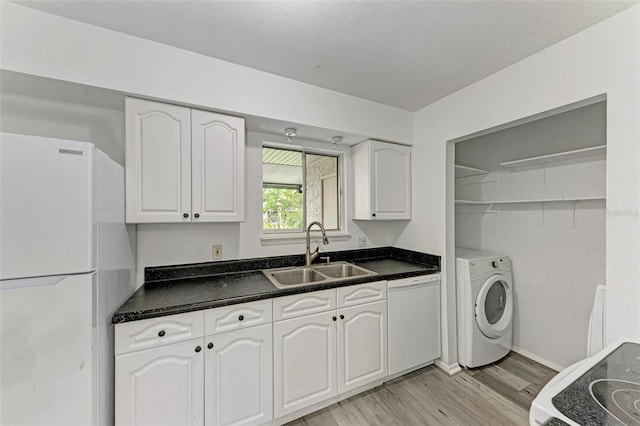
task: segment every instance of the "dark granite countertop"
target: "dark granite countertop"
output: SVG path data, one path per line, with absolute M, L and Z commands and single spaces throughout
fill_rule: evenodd
M 330 256 L 331 262 L 348 261 L 377 273 L 346 280 L 285 289 L 276 288 L 261 271 L 265 269 L 293 266 L 302 266 L 304 262 L 304 255 L 270 257 L 217 262 L 145 268 L 145 284 L 136 291 L 111 317 L 114 324 L 246 302 L 381 280 L 397 279 L 440 272 L 440 257 L 393 247 L 376 248 L 322 253 L 322 256 Z

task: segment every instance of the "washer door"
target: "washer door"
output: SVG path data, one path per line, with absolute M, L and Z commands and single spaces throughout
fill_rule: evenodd
M 503 336 L 512 319 L 513 305 L 513 301 L 512 290 L 510 282 L 504 275 L 496 274 L 488 278 L 481 287 L 476 300 L 475 309 L 476 322 L 481 332 L 487 337 L 493 339 Z

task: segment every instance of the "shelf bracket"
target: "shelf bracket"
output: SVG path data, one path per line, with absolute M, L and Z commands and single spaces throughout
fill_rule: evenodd
M 573 216 L 572 225 L 573 229 L 575 229 L 577 224 L 577 205 L 578 201 L 574 199 L 573 204 Z

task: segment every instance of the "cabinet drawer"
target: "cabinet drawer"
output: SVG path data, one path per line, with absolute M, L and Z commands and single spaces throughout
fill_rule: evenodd
M 347 307 L 361 304 L 374 302 L 386 299 L 386 281 L 378 281 L 369 283 L 338 288 L 337 291 L 338 308 Z
M 119 324 L 115 326 L 115 355 L 161 346 L 166 344 L 184 341 L 204 336 L 204 320 L 202 311 L 195 311 L 186 313 Z
M 336 309 L 336 289 L 331 289 L 319 291 L 299 294 L 273 299 L 274 317 L 274 321 L 299 317 L 305 315 L 327 311 Z
M 237 329 L 259 325 L 272 322 L 272 301 L 270 299 L 253 302 L 233 305 L 208 310 L 204 312 L 205 324 L 205 334 L 207 335 L 220 333 Z

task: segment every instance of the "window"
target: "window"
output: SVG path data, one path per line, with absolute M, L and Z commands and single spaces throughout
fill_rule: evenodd
M 306 152 L 280 148 L 263 147 L 263 232 L 302 232 L 310 222 L 317 221 L 322 222 L 327 230 L 340 230 L 339 156 L 312 152 Z

